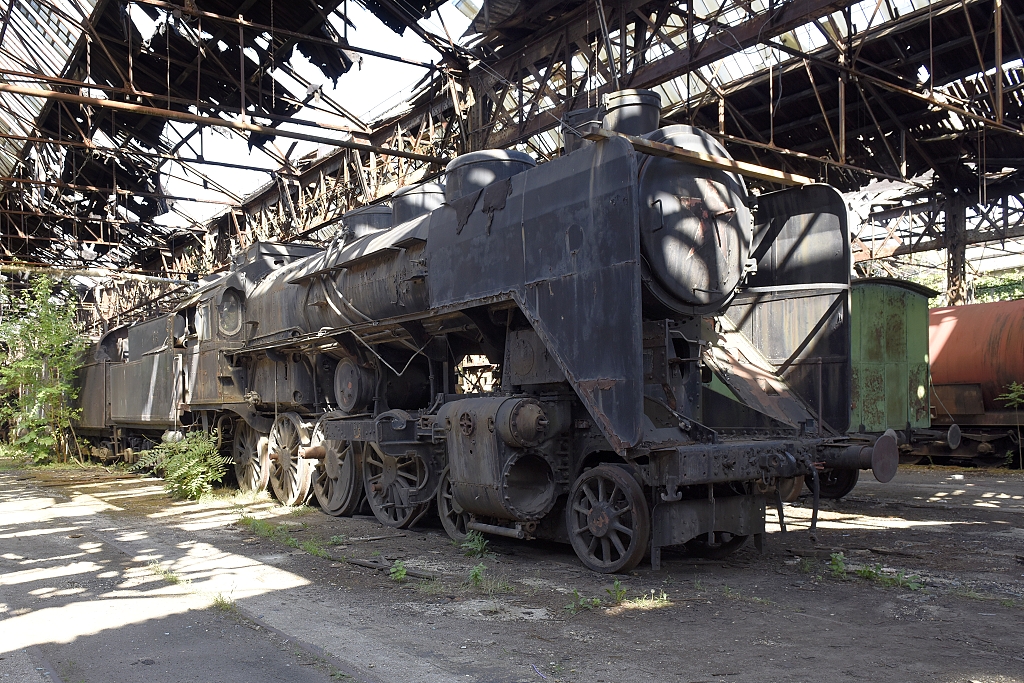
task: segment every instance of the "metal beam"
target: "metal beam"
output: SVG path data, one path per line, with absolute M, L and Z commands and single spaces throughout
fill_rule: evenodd
M 66 93 L 0 83 L 0 91 L 20 95 L 60 101 L 147 116 L 201 125 L 231 129 L 235 131 L 282 137 L 385 155 L 395 156 L 444 165 L 449 159 L 408 152 L 372 145 L 283 130 L 277 128 L 238 121 L 233 121 L 124 102 L 87 97 Z

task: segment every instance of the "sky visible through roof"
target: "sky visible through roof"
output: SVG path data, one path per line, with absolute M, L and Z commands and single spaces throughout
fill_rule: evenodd
M 296 50 L 290 63 L 302 77 L 314 84 L 321 84 L 323 94 L 366 122 L 370 122 L 411 96 L 413 87 L 428 73 L 424 68 L 364 55 L 349 72 L 340 77 L 336 85 Z M 354 1 L 349 6 L 349 18 L 356 28 L 348 27 L 349 44 L 427 63 L 438 61 L 439 55 L 411 30 L 399 37 L 371 13 Z M 257 147 L 249 151 L 247 143 L 238 136 L 207 128 L 191 142 L 194 149 L 202 148 L 205 158 L 276 170 L 280 165 Z M 203 171 L 238 197 L 246 197 L 268 182 L 271 176 L 265 173 L 207 167 Z M 176 163 L 168 163 L 164 168 L 167 194 L 200 198 L 224 199 L 224 195 L 216 191 L 202 188 L 200 180 Z M 439 9 L 443 22 L 436 11 L 419 23 L 423 28 L 446 39 L 445 28 L 456 42 L 471 21 L 450 2 Z M 223 206 L 179 201 L 174 204 L 177 210 L 200 223 L 223 211 Z M 337 126 L 351 126 L 350 122 L 341 117 L 306 107 L 296 115 L 296 119 L 321 122 Z M 299 141 L 289 155 L 292 162 L 318 150 L 321 156 L 334 149 L 324 145 Z M 301 101 L 308 90 L 286 74 L 279 72 L 274 76 Z M 156 222 L 168 225 L 189 225 L 185 218 L 173 212 L 156 218 Z M 280 128 L 330 137 L 336 136 L 331 131 L 283 124 Z M 295 141 L 279 137 L 273 143 L 282 157 Z M 179 135 L 187 133 L 191 125 L 171 123 Z M 136 20 L 144 34 L 154 29 Z M 322 110 L 328 108 L 314 100 L 313 104 Z M 344 30 L 338 21 L 339 34 Z

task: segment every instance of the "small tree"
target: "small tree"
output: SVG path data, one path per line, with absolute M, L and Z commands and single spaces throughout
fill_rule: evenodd
M 1015 418 L 1017 433 L 1017 438 L 1019 465 L 1020 469 L 1024 469 L 1024 450 L 1021 443 L 1021 427 L 1019 415 L 1019 409 L 1024 403 L 1024 385 L 1014 381 L 1009 385 L 1004 387 L 1006 392 L 997 396 L 997 400 L 1001 401 L 1008 407 L 1013 407 L 1015 411 Z
M 48 276 L 34 278 L 27 289 L 15 293 L 5 287 L 0 290 L 0 350 L 4 351 L 0 363 L 0 391 L 6 396 L 0 407 L 0 419 L 10 425 L 10 441 L 39 464 L 54 457 L 65 462 L 76 446 L 71 430 L 71 421 L 77 417 L 75 374 L 81 363 L 86 344 L 77 327 L 75 297 L 57 289 Z

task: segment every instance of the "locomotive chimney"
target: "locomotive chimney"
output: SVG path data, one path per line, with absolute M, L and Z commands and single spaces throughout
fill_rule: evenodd
M 656 91 L 642 89 L 632 89 L 609 93 L 604 99 L 605 111 L 602 128 L 629 135 L 642 136 L 657 130 L 660 124 L 661 97 Z

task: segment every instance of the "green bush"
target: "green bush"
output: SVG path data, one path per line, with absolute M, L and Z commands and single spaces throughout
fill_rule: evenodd
M 211 491 L 214 483 L 219 483 L 227 471 L 230 459 L 218 454 L 216 435 L 200 431 L 188 432 L 182 441 L 159 444 L 151 450 L 141 452 L 138 462 L 130 469 L 134 471 L 150 469 L 162 474 L 165 480 L 164 487 L 174 498 L 194 500 Z
M 54 457 L 65 462 L 78 451 L 70 424 L 79 414 L 74 405 L 78 390 L 74 383 L 76 370 L 81 366 L 86 344 L 79 332 L 76 317 L 77 298 L 73 290 L 64 290 L 56 286 L 50 277 L 34 277 L 29 288 L 18 291 L 0 288 L 0 421 L 10 426 L 10 445 L 39 463 L 45 463 Z

